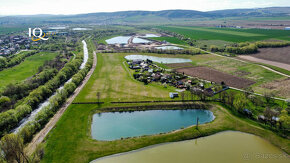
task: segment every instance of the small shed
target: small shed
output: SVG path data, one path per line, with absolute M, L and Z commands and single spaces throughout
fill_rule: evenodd
M 176 97 L 178 97 L 178 93 L 176 92 L 170 92 L 169 95 L 171 99 L 172 97 L 172 99 Z

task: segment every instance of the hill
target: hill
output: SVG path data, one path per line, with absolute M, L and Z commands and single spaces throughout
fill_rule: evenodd
M 8 16 L 0 17 L 0 25 L 15 24 L 20 24 L 43 23 L 51 23 L 80 24 L 87 23 L 106 24 L 139 23 L 168 23 L 182 21 L 188 21 L 206 19 L 212 19 L 228 17 L 235 17 L 239 18 L 248 17 L 285 17 L 290 16 L 290 7 L 272 7 L 268 8 L 244 9 L 237 9 L 221 10 L 205 12 L 192 10 L 174 10 L 152 11 L 131 11 L 109 12 L 90 13 L 86 14 L 68 15 L 37 15 L 15 16 Z

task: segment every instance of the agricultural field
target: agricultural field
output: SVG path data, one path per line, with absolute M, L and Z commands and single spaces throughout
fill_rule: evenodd
M 178 33 L 195 40 L 221 40 L 231 42 L 238 42 L 255 41 L 273 39 L 286 40 L 290 41 L 290 31 L 281 30 L 277 30 L 255 29 L 245 29 L 223 28 L 219 28 L 201 27 L 197 27 L 175 26 L 159 26 L 158 28 L 160 29 Z
M 272 61 L 279 62 L 287 64 L 290 64 L 290 46 L 286 47 L 278 48 L 260 48 L 258 53 L 251 56 L 258 58 L 267 60 Z
M 270 71 L 263 68 L 258 65 L 249 63 L 250 62 L 244 62 L 236 60 L 230 58 L 217 56 L 209 54 L 205 54 L 207 55 L 200 55 L 192 56 L 191 59 L 197 66 L 206 66 L 222 72 L 223 72 L 236 76 L 251 80 L 257 82 L 251 86 L 257 93 L 274 92 L 279 96 L 283 97 L 283 96 L 280 91 L 276 91 L 272 89 L 266 88 L 262 86 L 263 84 L 271 82 L 275 80 L 277 83 L 277 81 L 281 82 L 287 77 L 284 77 L 280 75 Z M 285 97 L 289 98 L 289 95 Z
M 196 67 L 180 68 L 175 70 L 180 73 L 184 73 L 190 76 L 196 77 L 217 83 L 225 82 L 227 85 L 233 87 L 243 89 L 241 88 L 246 88 L 250 86 L 256 82 L 250 80 L 238 77 L 221 72 L 207 67 L 203 67 L 200 66 Z
M 57 53 L 45 52 L 41 52 L 39 53 L 34 55 L 26 58 L 22 63 L 11 68 L 3 69 L 5 70 L 0 71 L 0 90 L 6 86 L 6 85 L 15 83 L 20 82 L 30 77 L 38 72 L 38 67 L 44 64 L 45 61 L 48 61 L 52 59 L 57 56 Z

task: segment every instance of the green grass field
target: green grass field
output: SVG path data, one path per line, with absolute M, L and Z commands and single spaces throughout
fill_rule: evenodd
M 26 58 L 23 62 L 18 65 L 11 68 L 6 69 L 2 71 L 0 71 L 0 90 L 4 88 L 7 85 L 11 83 L 13 84 L 19 82 L 20 82 L 33 75 L 38 72 L 38 67 L 44 64 L 44 62 L 52 59 L 57 56 L 57 53 L 41 52 L 39 53 L 34 55 Z
M 271 39 L 279 39 L 286 40 L 290 41 L 290 31 L 282 30 L 277 30 L 255 29 L 244 29 L 224 28 L 220 28 L 198 27 L 192 27 L 172 26 L 159 26 L 160 29 L 178 33 L 186 36 L 196 40 L 220 40 L 232 42 L 236 42 L 255 41 Z
M 79 102 L 92 101 L 97 101 L 97 92 L 101 92 L 101 101 L 107 102 L 112 101 L 119 101 L 142 100 L 150 100 L 169 99 L 169 92 L 175 90 L 175 88 L 169 87 L 165 90 L 161 84 L 154 83 L 147 85 L 145 85 L 141 82 L 132 79 L 132 75 L 133 71 L 126 67 L 124 61 L 125 61 L 124 57 L 128 54 L 121 54 L 115 53 L 113 54 L 98 54 L 98 62 L 97 67 L 92 76 L 86 85 L 83 89 L 81 94 L 75 100 Z

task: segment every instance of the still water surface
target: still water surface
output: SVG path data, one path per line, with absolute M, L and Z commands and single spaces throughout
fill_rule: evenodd
M 211 111 L 207 110 L 193 109 L 195 110 L 157 110 L 143 111 L 127 112 L 123 113 L 115 112 L 97 114 L 93 115 L 93 119 L 91 129 L 93 139 L 104 140 L 108 141 L 122 138 L 138 136 L 146 135 L 159 134 L 157 133 L 167 132 L 196 124 L 196 118 L 199 117 L 199 123 L 201 124 L 212 121 L 214 119 L 214 115 Z
M 278 148 L 274 146 L 265 140 L 257 136 L 239 132 L 229 131 L 216 134 L 211 136 L 185 141 L 158 145 L 131 152 L 110 156 L 98 159 L 92 162 L 97 163 L 170 163 L 205 163 L 209 162 L 220 163 L 239 163 L 243 162 L 250 163 L 289 163 L 290 160 L 288 155 L 284 153 Z

